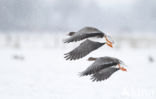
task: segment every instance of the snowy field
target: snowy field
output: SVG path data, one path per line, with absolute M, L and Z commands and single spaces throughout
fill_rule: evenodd
M 73 48 L 67 48 L 62 47 L 54 48 L 8 48 L 10 47 L 0 49 L 0 99 L 105 99 L 141 99 L 139 98 L 146 99 L 156 99 L 156 78 L 155 80 L 156 72 L 156 48 L 143 48 L 137 49 L 125 47 L 118 49 L 114 49 L 103 46 L 103 47 L 93 52 L 87 56 L 82 59 L 75 61 L 67 61 L 63 58 L 65 53 L 71 50 Z M 91 56 L 98 57 L 107 56 L 111 56 L 116 57 L 124 61 L 127 66 L 127 72 L 119 71 L 115 73 L 108 79 L 104 81 L 100 82 L 92 82 L 89 77 L 79 77 L 79 73 L 86 69 L 92 62 L 85 61 Z

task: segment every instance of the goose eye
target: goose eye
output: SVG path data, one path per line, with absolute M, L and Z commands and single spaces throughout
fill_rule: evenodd
M 120 61 L 120 66 L 123 67 L 127 67 L 127 65 L 122 61 Z

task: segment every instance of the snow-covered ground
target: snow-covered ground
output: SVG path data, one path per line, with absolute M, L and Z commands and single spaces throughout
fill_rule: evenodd
M 1 48 L 0 51 L 0 99 L 102 99 L 106 98 L 107 99 L 140 99 L 138 98 L 146 99 L 156 99 L 156 78 L 155 80 L 156 72 L 156 57 L 155 48 L 144 48 L 136 49 L 127 47 L 119 48 L 112 49 L 105 46 L 93 52 L 87 56 L 82 59 L 75 61 L 66 61 L 64 58 L 64 54 L 72 49 L 67 47 L 47 48 Z M 104 81 L 100 82 L 92 82 L 89 77 L 79 77 L 79 73 L 87 68 L 92 62 L 85 61 L 91 56 L 98 57 L 107 56 L 111 56 L 116 57 L 124 61 L 127 66 L 127 72 L 119 71 L 115 73 L 108 79 Z

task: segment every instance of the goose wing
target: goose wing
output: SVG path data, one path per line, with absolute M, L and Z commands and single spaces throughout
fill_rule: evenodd
M 103 32 L 96 28 L 92 27 L 85 27 L 81 29 L 76 33 L 79 34 L 83 34 L 96 33 L 103 33 Z
M 100 81 L 108 79 L 112 74 L 119 70 L 119 68 L 110 67 L 108 68 L 103 69 L 96 73 L 92 75 L 91 80 L 94 81 Z
M 101 70 L 105 68 L 113 66 L 118 64 L 119 62 L 117 60 L 110 57 L 103 57 L 96 59 L 95 62 L 84 71 L 79 75 L 84 76 L 85 76 L 93 74 L 100 71 Z
M 88 40 L 86 40 L 83 42 L 77 47 L 73 50 L 68 53 L 65 54 L 66 61 L 67 60 L 74 60 L 79 59 L 86 56 L 87 55 L 91 52 L 102 46 L 102 45 L 106 43 L 101 43 L 92 41 L 87 39 Z
M 90 37 L 103 37 L 104 35 L 104 33 L 97 29 L 92 27 L 87 27 L 83 28 L 77 32 L 72 36 L 64 41 L 64 43 L 67 43 L 79 41 Z

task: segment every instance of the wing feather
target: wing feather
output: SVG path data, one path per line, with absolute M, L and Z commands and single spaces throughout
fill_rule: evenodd
M 103 69 L 96 73 L 91 76 L 91 80 L 94 81 L 100 81 L 108 79 L 112 74 L 119 70 L 119 68 L 109 67 L 110 68 Z
M 105 34 L 101 31 L 93 27 L 86 27 L 84 28 L 83 28 L 77 32 L 72 36 L 64 41 L 64 43 L 76 42 L 87 38 L 94 37 L 103 37 Z
M 91 63 L 91 67 L 90 65 L 86 70 L 81 73 L 81 76 L 85 76 L 93 74 L 101 70 L 102 69 L 113 66 L 119 64 L 119 63 L 118 59 L 109 57 L 102 57 L 97 59 L 96 59 L 94 63 L 92 65 Z
M 83 42 L 77 47 L 73 50 L 68 53 L 66 53 L 64 58 L 66 58 L 66 60 L 74 60 L 84 57 L 90 53 L 91 52 L 95 50 L 105 44 L 106 43 L 101 43 L 92 41 L 87 39 L 88 40 L 86 40 Z

